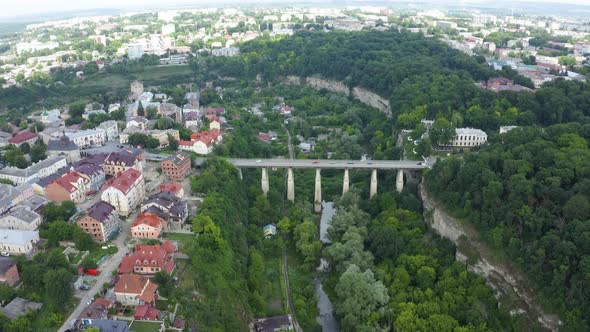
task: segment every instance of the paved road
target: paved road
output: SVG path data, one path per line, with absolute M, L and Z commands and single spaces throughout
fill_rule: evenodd
M 126 240 L 129 239 L 131 222 L 122 222 L 121 228 L 121 232 L 114 243 L 118 247 L 118 252 L 102 263 L 99 267 L 100 273 L 94 285 L 87 291 L 83 291 L 80 303 L 60 328 L 58 331 L 63 332 L 71 327 L 71 321 L 78 318 L 87 304 L 86 304 L 89 299 L 94 298 L 95 294 L 102 290 L 103 284 L 111 281 L 112 277 L 111 272 L 116 269 L 117 269 L 122 259 L 127 253 L 127 248 L 125 244 Z M 129 220 L 135 220 L 135 214 L 132 214 Z
M 246 168 L 258 168 L 262 167 L 283 168 L 298 168 L 311 169 L 315 168 L 328 169 L 373 169 L 396 170 L 420 170 L 429 167 L 423 161 L 401 160 L 389 161 L 391 160 L 367 160 L 363 161 L 355 160 L 339 160 L 323 159 L 319 160 L 305 159 L 296 159 L 292 160 L 286 159 L 226 159 L 231 163 L 237 167 Z

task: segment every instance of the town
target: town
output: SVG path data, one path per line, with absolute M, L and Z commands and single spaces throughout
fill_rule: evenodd
M 254 331 L 423 330 L 480 329 L 548 329 L 583 326 L 579 300 L 551 306 L 545 296 L 573 278 L 582 286 L 585 257 L 561 264 L 549 251 L 560 234 L 572 247 L 579 221 L 588 220 L 588 108 L 590 68 L 590 25 L 584 16 L 537 14 L 517 9 L 395 4 L 390 5 L 209 7 L 132 11 L 28 23 L 20 30 L 0 36 L 0 330 L 15 331 Z M 525 273 L 534 259 L 536 272 L 552 265 L 543 278 Z M 428 296 L 436 312 L 424 308 Z M 482 261 L 491 266 L 488 270 L 477 268 Z M 576 269 L 567 276 L 557 271 Z

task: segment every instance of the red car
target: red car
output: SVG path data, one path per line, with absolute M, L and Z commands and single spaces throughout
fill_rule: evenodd
M 98 269 L 86 269 L 85 273 L 89 275 L 97 276 L 100 273 Z

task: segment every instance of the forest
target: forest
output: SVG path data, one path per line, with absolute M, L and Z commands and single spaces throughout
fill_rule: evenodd
M 555 125 L 544 128 L 534 127 L 517 128 L 505 134 L 492 136 L 488 145 L 476 153 L 469 153 L 462 157 L 439 160 L 425 176 L 426 185 L 433 195 L 458 217 L 466 219 L 478 227 L 484 239 L 498 251 L 498 255 L 508 258 L 525 270 L 532 286 L 541 294 L 544 306 L 561 314 L 565 330 L 578 331 L 590 329 L 588 318 L 590 305 L 590 188 L 590 124 L 571 123 Z

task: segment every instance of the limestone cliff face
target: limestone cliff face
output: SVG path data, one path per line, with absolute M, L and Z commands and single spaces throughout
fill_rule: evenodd
M 332 92 L 341 93 L 347 96 L 351 95 L 362 103 L 380 110 L 390 116 L 391 116 L 391 110 L 389 101 L 373 92 L 361 87 L 353 87 L 352 90 L 347 87 L 345 83 L 341 81 L 327 80 L 315 76 L 309 77 L 287 76 L 282 79 L 283 83 L 294 85 L 306 85 L 317 90 L 325 89 Z
M 340 81 L 327 80 L 316 77 L 306 77 L 306 84 L 311 87 L 317 90 L 326 89 L 330 91 L 338 93 L 342 93 L 346 95 L 350 95 L 350 91 L 348 87 L 344 83 Z
M 374 93 L 370 91 L 360 87 L 354 87 L 352 90 L 353 97 L 357 99 L 363 103 L 373 107 L 380 110 L 385 113 L 389 116 L 391 116 L 391 110 L 389 100 L 385 99 Z
M 496 260 L 489 254 L 489 248 L 477 238 L 477 231 L 468 225 L 460 222 L 444 211 L 430 195 L 422 182 L 419 190 L 423 203 L 426 221 L 435 232 L 451 241 L 457 245 L 461 242 L 456 251 L 456 259 L 467 264 L 468 270 L 486 278 L 488 284 L 497 291 L 498 295 L 507 294 L 516 299 L 513 303 L 509 303 L 511 313 L 524 315 L 531 321 L 538 322 L 540 326 L 549 331 L 558 331 L 561 324 L 559 317 L 545 313 L 535 300 L 527 286 L 526 279 L 517 271 L 510 267 L 510 263 Z M 477 261 L 469 262 L 468 255 L 460 250 L 466 250 L 477 253 Z

